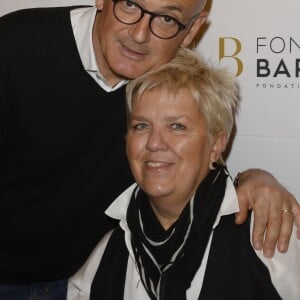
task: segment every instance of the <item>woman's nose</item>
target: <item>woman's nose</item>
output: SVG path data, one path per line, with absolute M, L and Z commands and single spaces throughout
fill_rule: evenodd
M 146 146 L 149 151 L 163 151 L 167 149 L 167 142 L 165 137 L 163 133 L 158 130 L 153 130 L 149 135 L 148 137 L 147 144 Z

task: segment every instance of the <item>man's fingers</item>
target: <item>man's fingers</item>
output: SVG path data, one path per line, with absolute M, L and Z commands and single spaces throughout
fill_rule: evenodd
M 252 242 L 255 249 L 259 250 L 263 249 L 264 255 L 268 257 L 272 257 L 278 242 L 277 248 L 281 253 L 287 250 L 293 226 L 293 220 L 290 212 L 282 213 L 284 209 L 292 210 L 294 218 L 294 222 L 297 227 L 297 235 L 300 240 L 300 206 L 294 196 L 290 193 L 281 185 L 277 181 L 274 177 L 265 171 L 253 169 L 240 173 L 240 181 L 237 190 L 240 208 L 240 213 L 236 214 L 235 221 L 238 225 L 246 219 L 249 207 L 253 208 L 254 216 L 253 221 Z
M 292 210 L 293 210 L 294 220 L 297 227 L 297 236 L 299 240 L 300 238 L 300 205 L 296 203 L 293 207 Z
M 278 250 L 283 253 L 287 251 L 294 223 L 295 220 L 297 225 L 297 218 L 294 217 L 298 214 L 297 213 L 298 209 L 300 214 L 300 208 L 295 197 L 290 193 L 289 193 L 288 197 L 285 198 L 282 209 L 282 226 L 281 231 L 278 242 L 277 247 Z M 299 219 L 298 221 L 300 221 L 300 217 L 299 215 Z
M 263 248 L 265 232 L 268 223 L 268 219 L 269 205 L 267 205 L 267 203 L 258 201 L 254 206 L 254 218 L 253 227 L 252 242 L 255 249 L 260 250 Z
M 263 252 L 265 256 L 270 258 L 273 257 L 275 250 L 276 246 L 279 236 L 281 225 L 281 221 L 278 219 L 269 219 L 269 222 L 268 227 L 266 231 L 265 238 L 263 246 Z
M 287 251 L 292 231 L 294 220 L 294 216 L 292 211 L 288 210 L 283 210 L 282 213 L 282 225 L 280 234 L 278 242 L 277 247 L 278 250 L 283 253 Z
M 277 242 L 279 238 L 281 232 L 282 218 L 282 204 L 278 201 L 273 201 L 270 207 L 269 218 L 267 226 L 263 248 L 263 252 L 266 257 L 272 257 L 274 254 Z M 287 230 L 288 226 L 286 226 Z
M 282 203 L 275 201 L 270 205 L 264 201 L 256 201 L 254 208 L 254 221 L 253 234 L 252 241 L 255 248 L 259 250 L 263 248 L 263 252 L 266 257 L 272 257 L 274 254 L 277 242 L 281 232 L 282 216 Z M 282 237 L 285 242 L 287 238 L 286 231 L 289 227 L 288 223 L 286 223 L 286 226 Z
M 295 225 L 297 226 L 297 236 L 299 240 L 300 238 L 300 206 L 295 197 L 291 194 L 290 197 L 291 205 L 294 218 Z
M 249 202 L 245 197 L 241 196 L 239 196 L 239 204 L 240 212 L 236 213 L 235 216 L 235 223 L 237 224 L 241 224 L 245 222 L 247 218 L 249 208 L 248 204 Z

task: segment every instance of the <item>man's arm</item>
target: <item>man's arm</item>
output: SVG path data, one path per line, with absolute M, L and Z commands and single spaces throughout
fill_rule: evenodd
M 300 240 L 300 207 L 294 196 L 290 193 L 269 173 L 260 169 L 250 169 L 239 174 L 239 181 L 237 187 L 237 191 L 240 209 L 240 213 L 236 213 L 236 223 L 240 224 L 245 221 L 248 213 L 248 209 L 253 209 L 254 213 L 254 224 L 252 236 L 252 243 L 257 250 L 263 249 L 264 256 L 273 257 L 277 242 L 277 249 L 281 252 L 287 251 L 293 225 L 296 224 L 297 228 L 297 235 Z

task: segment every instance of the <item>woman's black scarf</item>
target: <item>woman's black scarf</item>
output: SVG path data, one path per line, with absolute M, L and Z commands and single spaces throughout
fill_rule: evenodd
M 139 189 L 134 190 L 127 212 L 127 222 L 132 235 L 132 246 L 141 280 L 151 300 L 182 300 L 186 299 L 186 293 L 200 265 L 217 215 L 224 196 L 228 174 L 224 167 L 219 166 L 215 169 L 210 171 L 198 188 L 194 197 L 185 208 L 178 220 L 165 232 L 155 217 L 145 194 Z M 93 282 L 91 292 L 91 300 L 119 300 L 123 299 L 124 288 L 128 255 L 122 230 L 118 227 L 113 234 L 108 244 Z

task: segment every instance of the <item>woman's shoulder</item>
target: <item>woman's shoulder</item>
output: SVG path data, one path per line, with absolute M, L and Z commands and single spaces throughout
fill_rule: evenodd
M 108 242 L 113 232 L 113 230 L 107 233 L 99 242 L 94 249 L 86 261 L 80 269 L 72 276 L 69 279 L 68 285 L 67 300 L 74 300 L 78 299 L 82 300 L 89 299 L 90 291 L 92 283 L 100 263 L 104 252 Z

